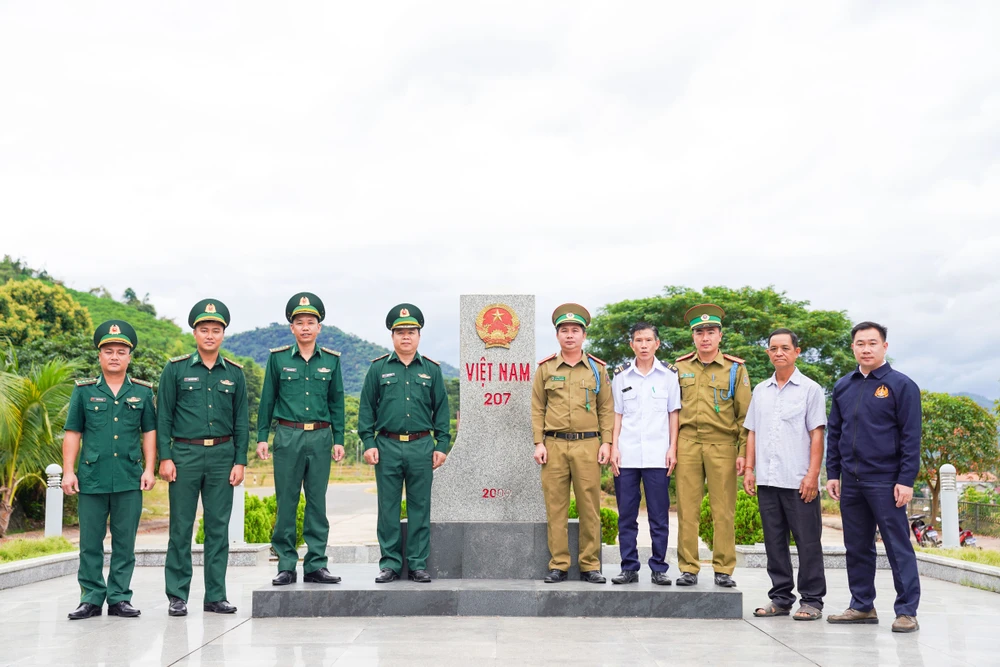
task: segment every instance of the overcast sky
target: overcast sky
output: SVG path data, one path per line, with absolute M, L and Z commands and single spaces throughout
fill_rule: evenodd
M 386 345 L 385 312 L 400 300 L 419 304 L 428 318 L 421 349 L 452 363 L 458 362 L 458 296 L 462 293 L 534 293 L 538 300 L 538 357 L 556 348 L 548 316 L 558 303 L 575 300 L 596 311 L 605 303 L 657 294 L 664 285 L 775 286 L 794 298 L 886 324 L 895 365 L 927 389 L 1000 396 L 1000 3 L 738 2 L 710 14 L 697 3 L 468 2 L 396 3 L 237 3 L 0 3 L 0 250 L 53 273 L 74 288 L 147 291 L 160 313 L 183 323 L 194 300 L 213 295 L 230 305 L 235 332 L 281 320 L 286 298 L 303 289 L 323 297 L 331 324 Z

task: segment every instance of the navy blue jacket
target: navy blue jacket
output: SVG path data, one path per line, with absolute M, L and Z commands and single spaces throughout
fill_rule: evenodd
M 831 412 L 828 420 L 827 465 L 827 479 L 853 478 L 862 481 L 889 481 L 909 487 L 913 486 L 920 467 L 921 416 L 920 390 L 912 380 L 886 363 L 871 372 L 867 378 L 858 369 L 840 379 L 834 387 Z

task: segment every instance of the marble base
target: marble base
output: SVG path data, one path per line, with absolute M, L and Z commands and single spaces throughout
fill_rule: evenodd
M 418 584 L 405 579 L 387 584 L 374 584 L 378 569 L 375 565 L 352 567 L 352 574 L 363 568 L 364 576 L 349 576 L 339 585 L 294 584 L 282 587 L 266 586 L 253 590 L 252 617 L 273 617 L 456 616 L 593 617 L 689 618 L 739 619 L 743 611 L 742 593 L 737 589 L 726 589 L 715 586 L 707 575 L 695 587 L 656 586 L 649 582 L 649 570 L 642 570 L 638 584 L 612 585 L 609 578 L 618 572 L 617 568 L 606 568 L 607 584 L 598 585 L 572 580 L 559 584 L 546 584 L 537 580 L 438 579 L 427 584 Z
M 736 545 L 736 557 L 737 567 L 752 568 L 767 568 L 767 557 L 765 548 L 763 544 L 754 545 Z M 842 547 L 823 547 L 824 565 L 825 569 L 846 569 L 846 549 Z M 876 569 L 891 569 L 883 544 L 877 544 Z M 797 547 L 791 545 L 790 552 L 793 568 L 798 569 Z
M 21 586 L 49 579 L 76 574 L 79 567 L 79 551 L 67 552 L 16 561 L 0 565 L 0 590 Z

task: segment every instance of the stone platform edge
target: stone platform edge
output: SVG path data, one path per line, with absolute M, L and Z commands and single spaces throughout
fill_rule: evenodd
M 332 544 L 327 547 L 327 555 L 330 563 L 351 564 L 361 564 L 378 563 L 380 559 L 380 550 L 377 543 L 369 543 L 367 544 Z M 618 545 L 612 545 L 604 544 L 602 548 L 602 563 L 618 563 L 620 559 L 620 550 Z M 651 547 L 638 547 L 640 563 L 646 563 L 651 556 Z M 712 561 L 712 551 L 701 547 L 698 558 L 703 561 Z M 677 561 L 677 551 L 675 547 L 669 547 L 666 559 L 674 563 Z
M 754 545 L 736 545 L 736 557 L 737 567 L 752 568 L 766 568 L 767 564 L 766 550 L 763 544 L 758 543 Z M 846 549 L 842 547 L 823 547 L 824 565 L 825 569 L 846 569 Z M 877 544 L 876 569 L 890 569 L 890 565 L 883 545 Z M 790 550 L 793 567 L 798 569 L 797 547 L 791 545 Z
M 0 565 L 0 590 L 16 587 L 63 576 L 76 574 L 79 566 L 79 551 L 72 551 L 16 561 Z
M 251 567 L 268 564 L 270 556 L 270 544 L 251 544 L 240 545 L 230 544 L 228 566 Z M 165 563 L 167 546 L 160 547 L 139 547 L 135 549 L 137 567 L 163 567 Z M 195 543 L 192 547 L 192 565 L 197 566 L 204 566 L 204 545 Z M 105 567 L 109 566 L 110 562 L 111 547 L 105 547 L 104 560 Z

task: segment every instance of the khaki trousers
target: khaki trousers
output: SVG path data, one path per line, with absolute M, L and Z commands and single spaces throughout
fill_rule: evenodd
M 737 490 L 737 479 L 735 467 L 737 448 L 736 443 L 726 444 L 702 443 L 679 437 L 678 446 L 678 461 L 674 473 L 676 481 L 678 500 L 678 565 L 681 572 L 698 573 L 700 569 L 698 542 L 700 507 L 704 493 L 704 487 L 707 482 L 714 531 L 713 554 L 713 568 L 716 573 L 732 574 L 736 565 L 734 519 Z
M 599 438 L 571 441 L 546 436 L 547 463 L 542 466 L 541 475 L 542 489 L 546 507 L 548 544 L 550 554 L 549 569 L 568 571 L 571 563 L 568 541 L 568 513 L 571 483 L 576 500 L 580 526 L 578 563 L 581 572 L 600 570 L 601 533 L 600 512 L 600 495 L 601 471 L 597 459 L 600 446 Z

